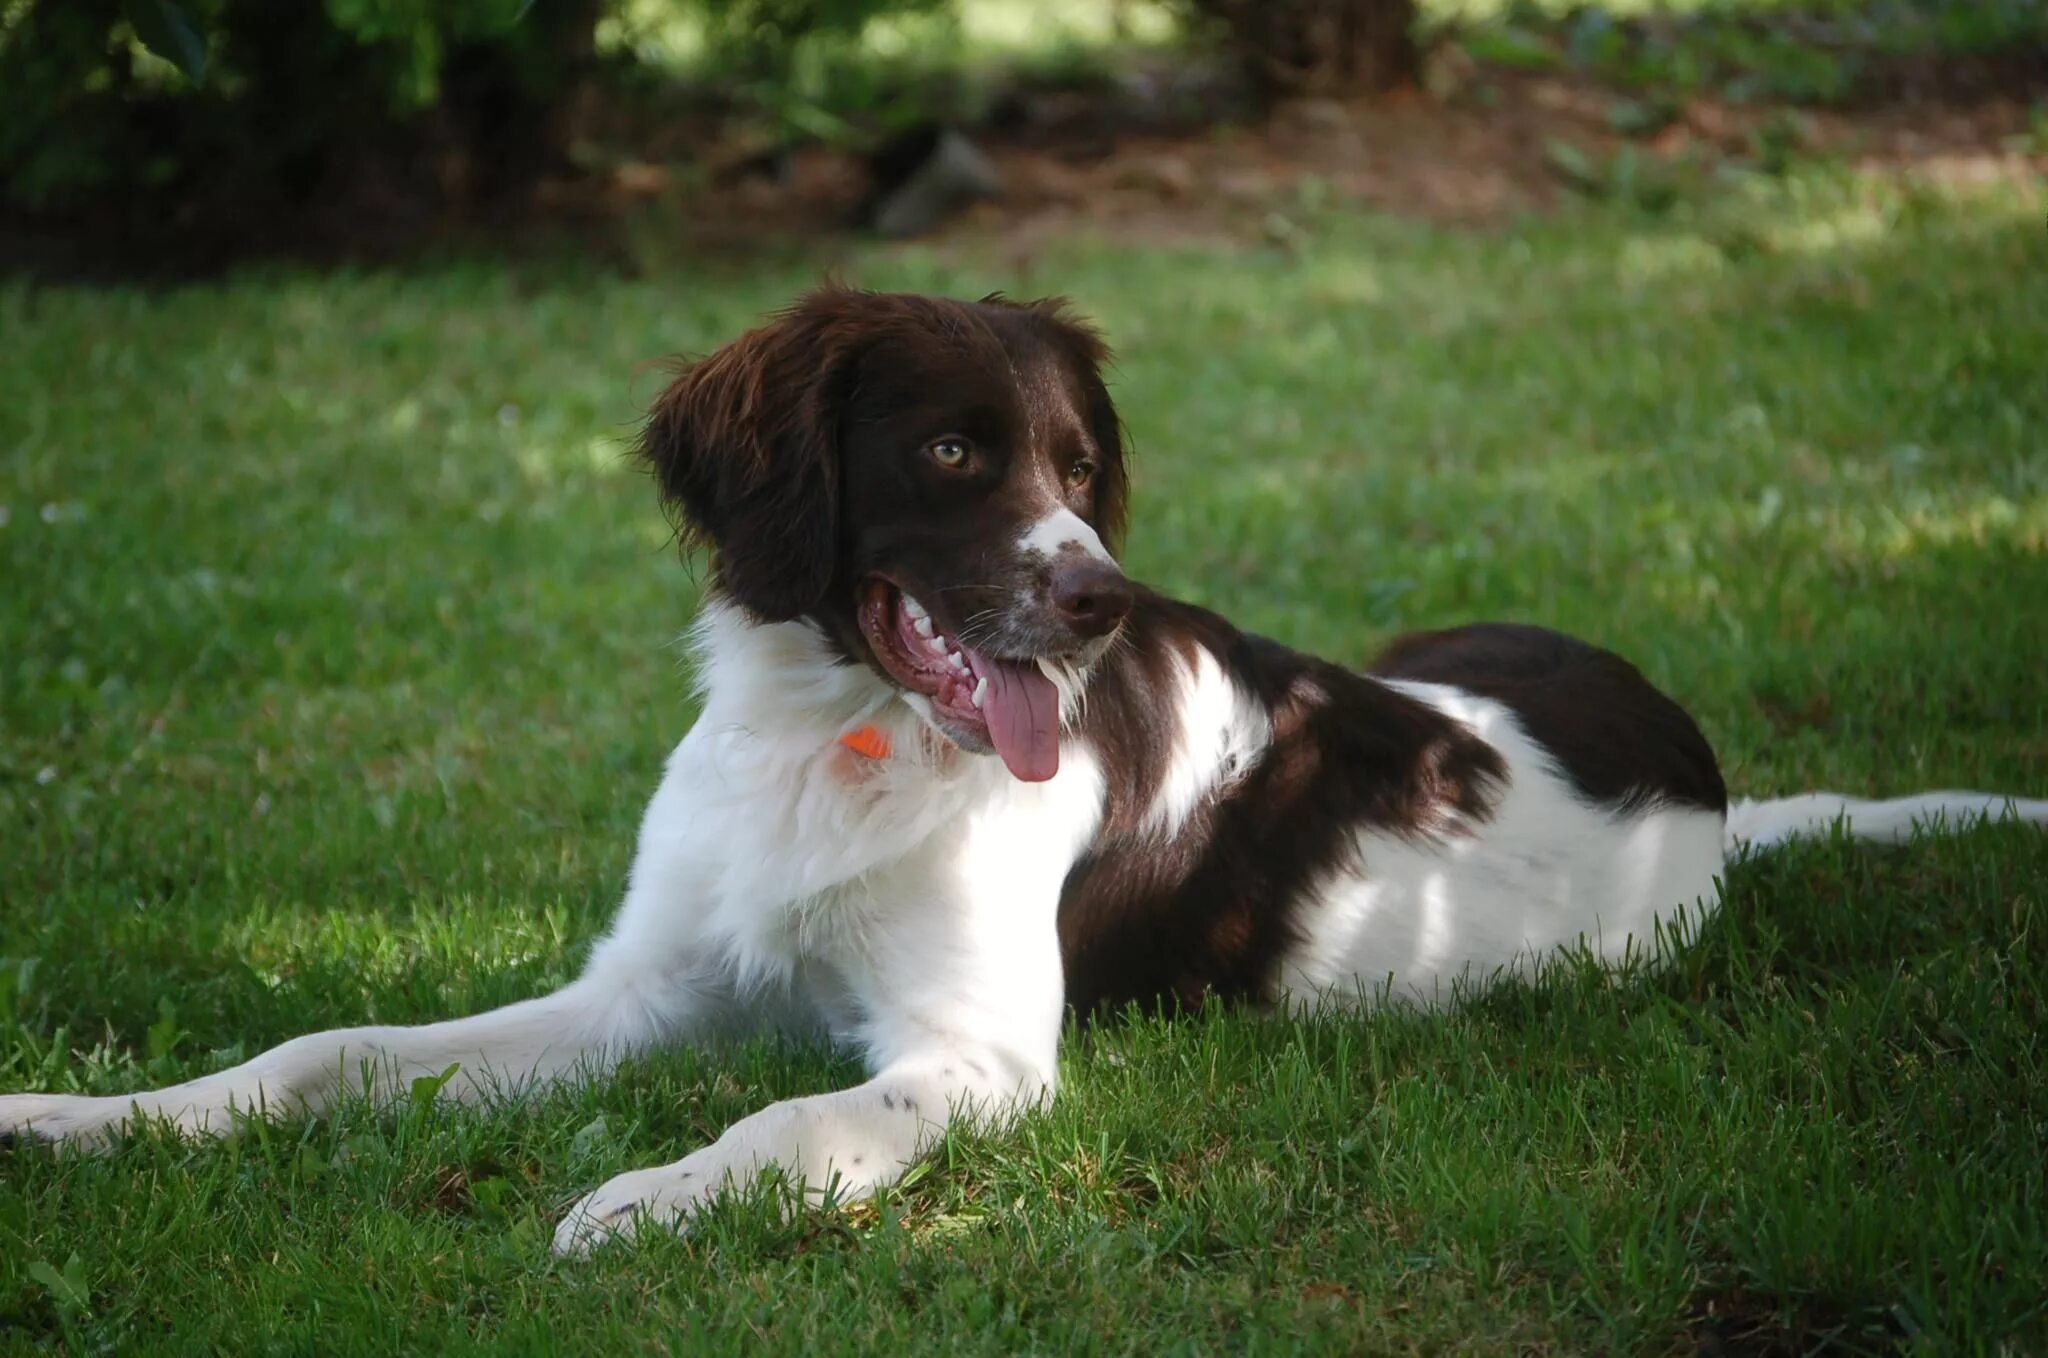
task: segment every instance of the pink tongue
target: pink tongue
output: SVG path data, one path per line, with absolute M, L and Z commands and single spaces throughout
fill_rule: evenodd
M 1024 665 L 990 659 L 969 648 L 962 648 L 973 672 L 989 684 L 981 707 L 995 750 L 1011 773 L 1021 781 L 1038 782 L 1053 778 L 1059 767 L 1060 701 L 1054 685 L 1035 664 Z

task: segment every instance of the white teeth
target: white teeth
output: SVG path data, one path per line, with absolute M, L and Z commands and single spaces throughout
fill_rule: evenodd
M 978 709 L 983 706 L 988 686 L 988 680 L 984 677 L 979 679 L 971 695 L 971 702 Z
M 942 634 L 929 637 L 925 644 L 932 653 L 943 657 L 950 648 L 947 640 Z
M 914 620 L 914 627 L 920 636 L 929 638 L 934 635 L 935 628 L 928 616 L 916 616 Z
M 915 620 L 922 620 L 928 617 L 927 610 L 912 597 L 907 594 L 902 594 L 902 605 L 905 612 Z
M 966 673 L 968 668 L 960 652 L 952 652 L 947 657 L 949 662 L 954 669 L 962 673 Z

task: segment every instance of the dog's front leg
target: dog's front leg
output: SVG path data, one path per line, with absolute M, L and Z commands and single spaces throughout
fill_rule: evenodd
M 581 1075 L 600 1074 L 633 1052 L 715 1028 L 744 1032 L 755 1016 L 735 1004 L 729 986 L 681 950 L 635 956 L 630 946 L 607 945 L 578 980 L 549 995 L 471 1016 L 431 1024 L 339 1028 L 296 1037 L 236 1066 L 177 1085 L 124 1095 L 0 1094 L 0 1142 L 14 1137 L 101 1148 L 133 1121 L 163 1122 L 188 1135 L 221 1135 L 231 1130 L 238 1115 L 317 1115 L 353 1093 L 383 1105 L 406 1095 L 415 1079 L 435 1079 L 444 1096 L 462 1102 L 516 1094 Z
M 438 1080 L 445 1096 L 466 1102 L 494 1095 L 509 1096 L 586 1071 L 602 1071 L 620 1057 L 658 1040 L 689 1003 L 677 987 L 665 991 L 666 1014 L 641 1003 L 609 976 L 588 976 L 551 995 L 460 1019 L 418 1026 L 366 1026 L 322 1031 L 292 1039 L 234 1067 L 177 1085 L 124 1095 L 0 1094 L 0 1138 L 18 1137 L 100 1148 L 133 1121 L 163 1122 L 187 1135 L 221 1135 L 231 1130 L 236 1116 L 320 1114 L 346 1095 L 361 1093 L 380 1105 L 403 1095 L 418 1078 Z
M 957 1116 L 999 1121 L 1050 1095 L 1056 1085 L 1058 1040 L 1066 1006 L 1056 920 L 1060 890 L 1075 847 L 1093 823 L 1092 785 L 1083 783 L 985 815 L 966 813 L 936 843 L 814 905 L 819 932 L 837 940 L 814 959 L 842 988 L 854 1040 L 867 1054 L 872 1077 L 854 1088 L 779 1102 L 735 1123 L 716 1141 L 672 1164 L 619 1175 L 575 1206 L 557 1231 L 556 1249 L 573 1254 L 647 1224 L 677 1229 L 724 1187 L 747 1188 L 763 1170 L 774 1169 L 801 1183 L 813 1200 L 829 1192 L 844 1200 L 894 1183 Z
M 611 1238 L 632 1235 L 642 1221 L 657 1227 L 679 1228 L 721 1189 L 745 1189 L 765 1170 L 776 1169 L 801 1186 L 810 1201 L 855 1199 L 896 1182 L 956 1117 L 971 1116 L 983 1123 L 1002 1120 L 1052 1091 L 1050 1074 L 1024 1076 L 1008 1086 L 987 1074 L 1005 1063 L 994 1053 L 966 1050 L 891 1067 L 854 1088 L 776 1103 L 733 1124 L 717 1141 L 671 1164 L 620 1174 L 576 1204 L 557 1230 L 556 1252 L 575 1255 Z
M 710 778 L 710 742 L 699 727 L 678 747 L 645 822 L 626 900 L 611 934 L 599 944 L 581 978 L 552 994 L 476 1015 L 423 1025 L 345 1027 L 299 1036 L 231 1068 L 168 1088 L 112 1096 L 30 1093 L 0 1094 L 0 1141 L 23 1138 L 95 1147 L 105 1145 L 130 1121 L 162 1121 L 189 1135 L 217 1135 L 230 1131 L 237 1115 L 317 1114 L 356 1092 L 382 1104 L 406 1095 L 415 1079 L 446 1077 L 444 1095 L 466 1101 L 525 1090 L 607 1069 L 628 1054 L 716 1029 L 735 1033 L 781 1020 L 761 1005 L 740 1002 L 713 945 L 703 939 L 704 918 L 728 854 L 720 821 L 701 812 L 697 792 Z

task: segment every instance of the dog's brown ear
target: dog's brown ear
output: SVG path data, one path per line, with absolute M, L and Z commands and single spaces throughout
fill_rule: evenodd
M 1095 340 L 1096 356 L 1085 370 L 1083 380 L 1088 393 L 1089 410 L 1087 415 L 1102 463 L 1096 479 L 1094 526 L 1111 555 L 1120 557 L 1128 521 L 1130 488 L 1129 484 L 1128 451 L 1121 420 L 1110 396 L 1100 370 L 1108 358 L 1107 348 Z
M 853 355 L 844 319 L 855 297 L 846 289 L 829 289 L 810 295 L 772 320 L 683 370 L 655 403 L 638 444 L 638 457 L 655 472 L 664 497 L 681 512 L 684 544 L 709 547 L 715 585 L 748 612 L 767 622 L 795 618 L 822 605 L 833 583 L 838 558 L 839 416 Z
M 1085 395 L 1087 409 L 1083 413 L 1101 461 L 1095 482 L 1093 524 L 1111 554 L 1119 555 L 1128 520 L 1129 480 L 1123 427 L 1104 380 L 1103 369 L 1112 363 L 1114 355 L 1098 330 L 1089 322 L 1079 317 L 1065 298 L 1048 298 L 1023 305 L 1050 325 L 1058 344 L 1072 363 Z

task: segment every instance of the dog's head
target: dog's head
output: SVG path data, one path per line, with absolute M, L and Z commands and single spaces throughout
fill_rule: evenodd
M 1057 770 L 1060 696 L 1053 676 L 1079 676 L 1109 643 L 1134 601 L 1113 554 L 1124 522 L 1127 484 L 1118 419 L 1099 371 L 1107 353 L 1097 334 L 1055 302 L 962 301 L 828 287 L 685 370 L 657 401 L 639 447 L 693 539 L 710 547 L 714 588 L 761 621 L 814 620 L 845 652 L 902 690 L 933 725 L 966 750 L 997 753 L 1019 779 L 1048 779 Z

